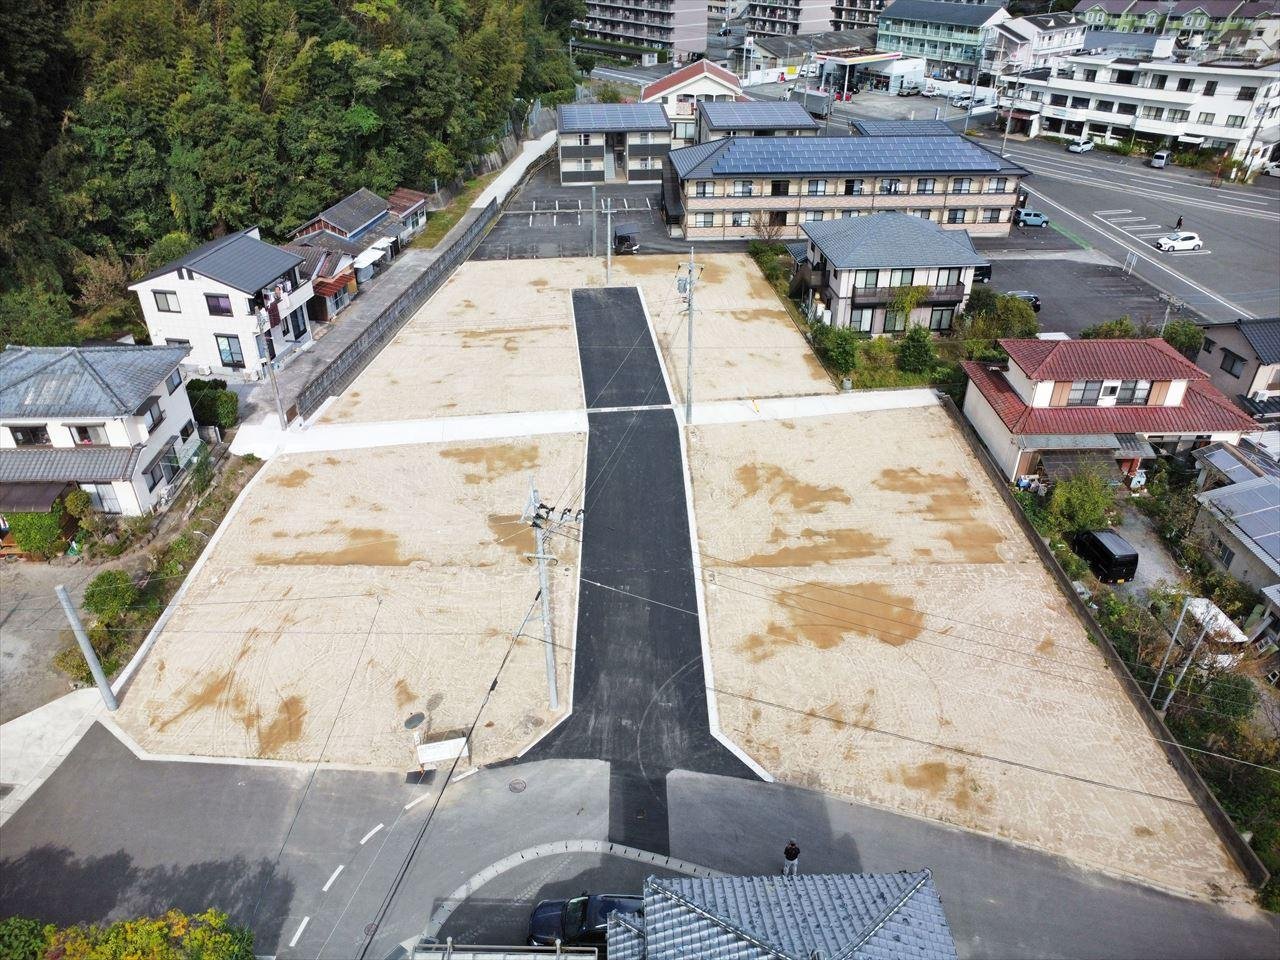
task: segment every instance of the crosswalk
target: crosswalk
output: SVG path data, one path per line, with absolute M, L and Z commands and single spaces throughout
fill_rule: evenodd
M 1099 221 L 1123 232 L 1145 244 L 1153 244 L 1156 239 L 1174 232 L 1174 225 L 1156 222 L 1144 216 L 1135 214 L 1132 209 L 1115 209 L 1094 211 L 1092 216 Z M 1178 257 L 1207 255 L 1212 252 L 1207 247 L 1197 251 L 1178 251 L 1169 255 Z

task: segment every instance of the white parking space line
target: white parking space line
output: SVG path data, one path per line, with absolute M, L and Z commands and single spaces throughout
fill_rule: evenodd
M 333 872 L 322 888 L 322 892 L 328 892 L 328 891 L 344 868 L 344 865 L 340 864 Z
M 289 947 L 291 948 L 295 947 L 305 929 L 309 922 L 309 916 L 305 916 L 289 942 Z
M 536 201 L 537 200 L 533 201 L 529 217 L 529 226 L 532 226 L 534 221 L 534 213 L 536 213 Z
M 1116 214 L 1126 214 L 1134 212 L 1129 209 L 1118 209 L 1116 210 L 1102 210 L 1094 212 L 1095 216 L 1106 216 Z
M 1109 222 L 1115 223 L 1130 222 L 1139 222 L 1146 221 L 1147 217 L 1135 216 L 1130 217 L 1113 217 L 1107 218 Z
M 1172 256 L 1177 257 L 1181 257 L 1207 255 L 1211 254 L 1212 251 L 1208 249 L 1204 249 L 1197 251 L 1175 251 L 1171 253 Z
M 363 845 L 381 830 L 383 829 L 384 823 L 380 823 L 370 830 L 360 841 L 360 845 Z

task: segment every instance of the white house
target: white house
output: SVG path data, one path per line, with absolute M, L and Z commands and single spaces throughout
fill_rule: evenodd
M 89 494 L 96 509 L 109 514 L 142 515 L 164 504 L 197 450 L 200 441 L 180 367 L 190 348 L 186 346 L 128 346 L 43 348 L 11 346 L 0 352 L 0 502 L 6 510 L 46 511 L 67 487 L 78 487 Z
M 739 79 L 735 74 L 704 59 L 690 64 L 644 87 L 641 93 L 640 103 L 660 103 L 672 124 L 672 147 L 686 146 L 696 142 L 697 104 L 704 101 L 717 102 L 738 100 L 743 94 Z
M 1060 57 L 1081 51 L 1085 46 L 1087 25 L 1082 17 L 1067 12 L 1034 15 L 1007 20 L 996 25 L 991 35 L 991 41 L 984 53 L 983 70 L 994 74 L 1011 73 L 1050 66 Z
M 192 370 L 231 379 L 255 380 L 261 378 L 264 363 L 282 361 L 312 340 L 307 305 L 313 294 L 311 281 L 300 276 L 301 257 L 260 240 L 256 226 L 208 242 L 128 287 L 137 293 L 152 343 L 191 347 L 185 363 Z

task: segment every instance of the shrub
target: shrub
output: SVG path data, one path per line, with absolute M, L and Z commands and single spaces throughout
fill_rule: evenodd
M 1100 322 L 1081 331 L 1081 339 L 1127 339 L 1139 336 L 1139 332 L 1130 317 L 1126 315 L 1114 320 Z
M 1084 577 L 1088 570 L 1088 564 L 1076 554 L 1063 541 L 1054 541 L 1051 545 L 1051 550 L 1068 577 L 1073 580 L 1078 580 Z
M 826 328 L 826 334 L 822 340 L 820 352 L 824 359 L 840 377 L 848 376 L 857 366 L 859 354 L 865 339 L 855 331 L 845 328 Z
M 1204 332 L 1202 328 L 1190 320 L 1174 320 L 1166 324 L 1162 336 L 1165 341 L 1185 355 L 1194 358 L 1199 352 L 1204 340 Z
M 122 570 L 108 570 L 100 573 L 91 581 L 86 589 L 83 601 L 84 608 L 91 613 L 103 624 L 110 624 L 119 621 L 137 599 L 138 590 L 128 573 Z
M 19 549 L 25 553 L 42 558 L 47 558 L 59 552 L 64 507 L 60 502 L 54 504 L 50 511 L 38 513 L 13 513 L 7 515 L 11 533 Z
M 82 519 L 89 515 L 93 509 L 92 500 L 88 493 L 80 489 L 76 489 L 67 493 L 63 499 L 64 508 L 69 515 L 78 519 Z
M 937 358 L 931 335 L 927 328 L 919 326 L 913 326 L 899 346 L 897 358 L 897 367 L 905 372 L 923 373 L 932 369 L 936 362 Z
M 19 917 L 8 917 L 0 921 L 0 956 L 12 960 L 43 960 L 49 941 L 49 934 L 45 930 L 52 931 L 52 927 L 47 928 L 36 920 Z
M 191 483 L 194 490 L 197 494 L 203 493 L 211 485 L 213 474 L 212 462 L 207 445 L 202 442 L 198 446 L 190 469 Z
M 146 957 L 150 960 L 183 960 L 198 957 L 202 960 L 254 960 L 253 935 L 249 929 L 232 925 L 225 913 L 211 909 L 199 914 L 188 915 L 174 909 L 157 918 L 141 918 L 119 921 L 108 926 L 78 925 L 59 930 L 51 927 L 47 931 L 48 955 L 100 960 L 121 957 Z
M 622 95 L 619 89 L 615 86 L 611 84 L 604 84 L 597 90 L 597 100 L 603 104 L 616 104 L 622 102 Z
M 209 390 L 225 390 L 227 385 L 225 380 L 215 378 L 207 379 L 192 378 L 186 382 L 187 391 L 189 395 L 199 392 Z
M 1087 471 L 1076 475 L 1055 484 L 1049 499 L 1048 511 L 1057 529 L 1070 533 L 1107 527 L 1109 521 L 1108 514 L 1115 504 L 1114 494 L 1099 472 Z
M 225 430 L 235 426 L 238 419 L 238 397 L 234 392 L 223 389 L 203 389 L 190 396 L 193 413 L 198 423 L 203 426 L 215 425 Z

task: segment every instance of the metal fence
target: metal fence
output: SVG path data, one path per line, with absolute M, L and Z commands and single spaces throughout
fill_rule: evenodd
M 327 398 L 345 390 L 380 350 L 399 330 L 409 318 L 438 288 L 457 266 L 467 259 L 486 231 L 497 219 L 500 209 L 496 197 L 440 257 L 436 260 L 356 339 L 352 342 L 302 388 L 298 396 L 297 405 L 300 416 L 307 417 L 313 415 Z

